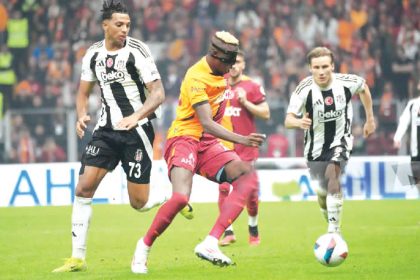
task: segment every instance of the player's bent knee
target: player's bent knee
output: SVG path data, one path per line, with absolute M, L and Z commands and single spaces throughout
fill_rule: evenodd
M 130 203 L 131 207 L 135 209 L 136 210 L 140 210 L 141 212 L 141 209 L 145 206 L 147 202 L 147 198 L 137 198 L 133 199 L 130 199 Z

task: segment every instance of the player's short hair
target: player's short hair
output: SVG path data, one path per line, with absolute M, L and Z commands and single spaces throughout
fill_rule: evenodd
M 125 4 L 120 0 L 104 0 L 103 3 L 103 7 L 101 11 L 102 13 L 102 20 L 104 20 L 111 19 L 113 13 L 119 13 L 128 14 L 128 10 Z
M 316 58 L 324 56 L 330 56 L 331 60 L 331 63 L 334 64 L 334 55 L 332 51 L 326 47 L 316 47 L 310 51 L 307 55 L 306 60 L 307 58 L 307 63 L 310 65 L 313 58 Z
M 232 62 L 234 63 L 239 50 L 239 40 L 234 36 L 228 32 L 224 31 L 217 31 L 213 36 L 211 40 L 210 49 L 209 47 L 209 52 L 212 56 L 220 59 L 219 54 L 222 53 L 224 57 L 222 58 L 226 63 Z

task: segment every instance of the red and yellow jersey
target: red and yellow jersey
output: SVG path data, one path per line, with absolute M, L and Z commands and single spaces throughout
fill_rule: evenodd
M 181 86 L 181 89 L 176 112 L 176 117 L 168 131 L 168 139 L 178 136 L 188 136 L 198 140 L 203 136 L 203 129 L 197 115 L 195 113 L 193 106 L 206 102 L 210 104 L 212 112 L 213 120 L 220 123 L 223 116 L 225 105 L 225 98 L 224 93 L 227 87 L 227 80 L 222 76 L 217 76 L 213 74 L 207 62 L 205 56 L 202 59 L 188 69 Z
M 265 93 L 263 87 L 249 78 L 248 76 L 242 75 L 241 79 L 238 83 L 229 86 L 225 97 L 227 101 L 223 119 L 221 124 L 227 129 L 241 135 L 248 135 L 256 132 L 256 127 L 253 114 L 246 109 L 238 100 L 238 94 L 241 92 L 245 93 L 246 99 L 255 104 L 259 104 L 265 101 Z M 242 159 L 248 161 L 255 160 L 258 156 L 258 148 L 245 146 L 240 144 L 234 144 L 231 142 L 221 140 L 224 146 L 230 149 L 234 149 Z

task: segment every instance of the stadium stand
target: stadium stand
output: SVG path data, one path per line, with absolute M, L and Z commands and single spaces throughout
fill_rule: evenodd
M 389 145 L 390 131 L 395 131 L 398 116 L 408 99 L 418 94 L 415 84 L 419 81 L 420 33 L 420 1 L 396 0 L 383 1 L 297 0 L 238 0 L 232 1 L 210 0 L 206 1 L 190 0 L 126 0 L 131 12 L 132 26 L 131 35 L 147 42 L 154 53 L 167 93 L 164 117 L 156 124 L 160 141 L 164 141 L 164 135 L 173 116 L 173 107 L 176 103 L 180 79 L 190 64 L 204 54 L 211 34 L 217 29 L 225 29 L 240 37 L 242 47 L 247 55 L 247 74 L 264 85 L 272 112 L 272 120 L 260 126 L 267 135 L 275 134 L 277 125 L 284 122 L 284 112 L 292 89 L 301 78 L 308 75 L 305 59 L 305 52 L 314 45 L 327 45 L 338 55 L 336 68 L 343 72 L 351 72 L 365 77 L 374 97 L 379 130 L 377 134 L 380 144 Z M 80 75 L 80 63 L 87 46 L 103 37 L 98 10 L 100 1 L 76 0 L 72 1 L 60 0 L 0 0 L 0 71 L 8 70 L 11 76 L 9 80 L 0 79 L 0 99 L 3 127 L 0 131 L 1 154 L 0 163 L 16 163 L 76 160 L 79 153 L 72 146 L 70 135 L 73 131 L 71 113 L 74 109 L 76 91 Z M 377 144 L 357 139 L 355 154 L 396 154 L 395 150 L 378 151 Z M 355 117 L 355 126 L 360 125 L 364 117 L 362 111 L 359 118 Z M 298 151 L 289 149 L 288 156 L 295 156 Z M 93 98 L 91 108 L 96 109 L 97 99 Z M 156 144 L 158 150 L 162 143 Z

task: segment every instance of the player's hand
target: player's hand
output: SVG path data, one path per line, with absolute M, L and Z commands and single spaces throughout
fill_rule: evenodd
M 376 129 L 376 125 L 374 120 L 368 120 L 364 125 L 363 132 L 364 138 L 366 138 L 373 133 Z
M 312 121 L 309 117 L 309 113 L 305 113 L 305 114 L 300 120 L 300 128 L 305 130 L 310 128 L 312 123 Z
M 245 136 L 246 141 L 245 141 L 244 145 L 253 147 L 257 147 L 261 146 L 264 141 L 265 141 L 266 137 L 266 135 L 264 134 L 254 133 L 252 133 L 247 136 Z
M 397 140 L 394 140 L 393 145 L 394 148 L 399 149 L 401 146 L 401 142 Z
M 136 115 L 134 114 L 131 115 L 122 119 L 114 128 L 116 130 L 129 130 L 137 126 L 138 124 L 138 119 Z
M 90 121 L 91 120 L 89 115 L 85 115 L 78 119 L 76 123 L 76 132 L 80 139 L 84 136 L 85 132 L 85 130 L 87 127 L 87 125 Z
M 244 89 L 240 88 L 239 88 L 236 90 L 239 103 L 244 104 L 247 100 L 246 93 Z

